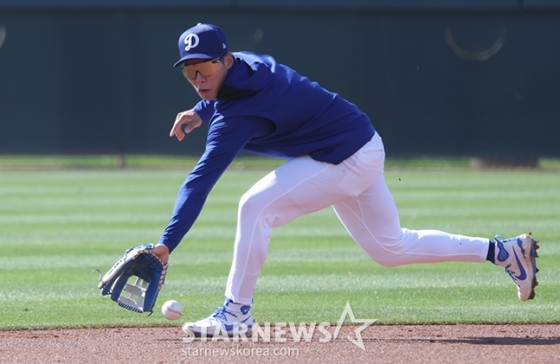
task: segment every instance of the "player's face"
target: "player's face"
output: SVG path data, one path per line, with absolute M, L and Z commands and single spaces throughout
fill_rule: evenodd
M 233 64 L 233 58 L 230 53 L 219 59 L 206 60 L 198 59 L 192 59 L 185 62 L 182 67 L 183 74 L 195 89 L 202 99 L 207 100 L 213 100 L 217 98 L 217 95 L 221 87 L 229 69 Z

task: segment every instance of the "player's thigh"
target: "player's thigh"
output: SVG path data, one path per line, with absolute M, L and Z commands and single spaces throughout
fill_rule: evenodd
M 240 203 L 240 218 L 244 217 L 273 219 L 271 225 L 279 226 L 299 216 L 319 210 L 328 206 L 332 205 L 331 199 L 340 199 L 336 190 L 337 181 L 336 172 L 330 170 L 331 165 L 313 160 L 308 155 L 290 160 L 254 184 L 242 197 Z
M 383 166 L 376 168 L 369 163 L 350 158 L 339 165 L 316 161 L 307 156 L 290 160 L 266 176 L 249 189 L 243 196 L 240 203 L 240 217 L 247 216 L 254 218 L 261 215 L 273 220 L 271 226 L 279 226 L 297 217 L 323 209 L 349 197 L 358 195 L 379 177 Z
M 378 243 L 390 243 L 400 240 L 401 228 L 397 208 L 393 197 L 389 189 L 386 184 L 383 175 L 369 187 L 358 196 L 351 196 L 333 205 L 334 210 L 338 217 L 350 234 L 360 245 L 365 244 L 369 244 L 374 240 Z

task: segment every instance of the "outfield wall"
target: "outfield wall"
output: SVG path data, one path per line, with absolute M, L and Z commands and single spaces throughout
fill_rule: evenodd
M 346 1 L 340 6 L 341 1 L 245 0 L 166 1 L 138 0 L 70 1 L 0 0 L 0 153 L 200 153 L 204 142 L 205 130 L 198 130 L 187 142 L 179 143 L 167 136 L 177 112 L 191 107 L 199 98 L 172 65 L 177 59 L 176 40 L 184 30 L 200 21 L 214 23 L 222 27 L 228 36 L 231 49 L 274 54 L 276 58 L 353 102 L 368 113 L 383 137 L 390 156 L 537 157 L 560 157 L 560 6 L 559 1 L 545 0 L 446 1 L 436 0 L 425 1 L 423 7 L 413 6 L 417 1 L 362 0 Z
M 200 9 L 209 10 L 263 10 L 307 10 L 316 11 L 337 9 L 338 10 L 415 11 L 468 11 L 472 10 L 483 11 L 519 11 L 537 9 L 559 9 L 560 5 L 557 0 L 0 0 L 0 9 L 11 10 L 15 9 L 32 10 L 74 9 L 131 10 L 150 10 L 154 9 L 187 10 L 191 11 Z

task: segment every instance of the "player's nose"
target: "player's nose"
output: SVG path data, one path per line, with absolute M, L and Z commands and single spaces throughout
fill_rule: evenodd
M 206 80 L 206 79 L 201 73 L 197 71 L 196 74 L 195 81 L 198 83 L 205 82 Z

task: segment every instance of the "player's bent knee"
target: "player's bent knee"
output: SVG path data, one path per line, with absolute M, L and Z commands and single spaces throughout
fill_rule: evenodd
M 262 202 L 257 196 L 251 194 L 245 193 L 241 198 L 239 204 L 239 210 L 240 214 L 258 214 L 262 210 L 264 206 Z
M 389 268 L 399 266 L 403 264 L 396 261 L 382 260 L 373 259 L 377 262 L 377 263 L 385 267 Z
M 394 267 L 406 264 L 408 263 L 404 259 L 404 255 L 395 252 L 385 251 L 381 254 L 377 254 L 374 256 L 369 255 L 375 262 L 385 267 Z
M 257 195 L 245 194 L 241 199 L 239 205 L 239 219 L 240 223 L 249 222 L 253 223 L 259 221 L 267 226 L 271 227 L 275 219 L 276 214 L 272 212 L 267 209 L 268 202 L 264 200 Z

